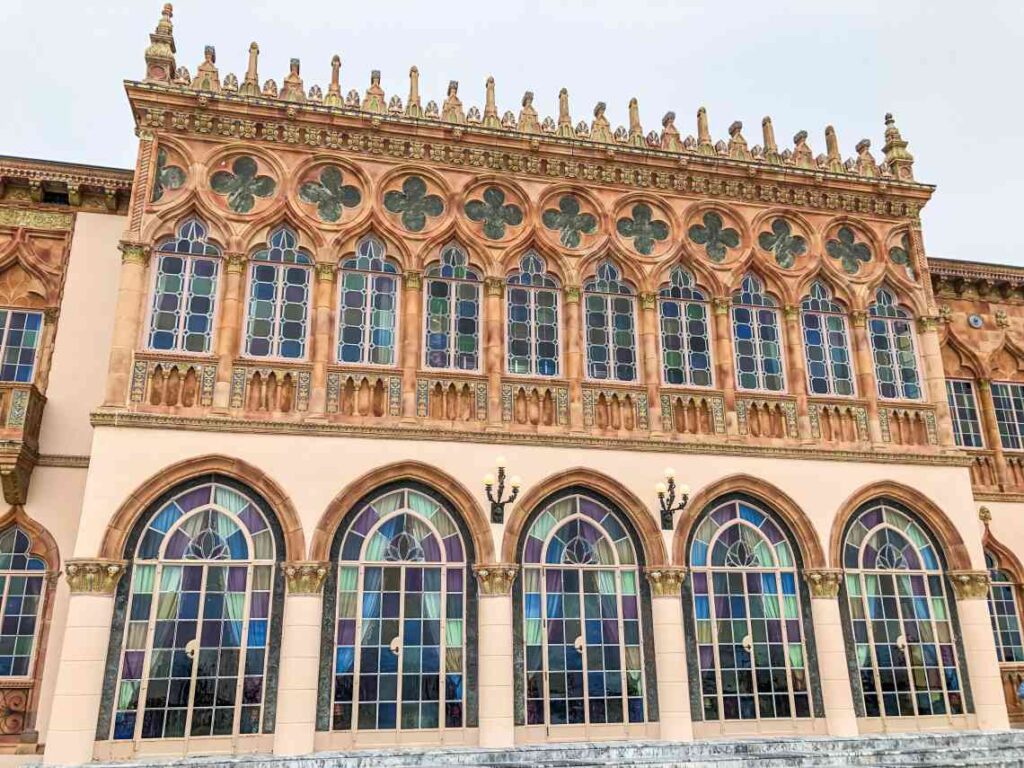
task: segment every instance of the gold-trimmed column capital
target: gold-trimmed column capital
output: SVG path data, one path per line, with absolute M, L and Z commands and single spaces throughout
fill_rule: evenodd
M 564 288 L 564 300 L 567 304 L 580 302 L 581 292 L 581 287 L 578 285 L 566 285 Z
M 406 270 L 403 275 L 404 281 L 404 288 L 412 290 L 419 290 L 422 286 L 422 277 L 421 272 L 413 270 Z
M 867 312 L 864 310 L 853 310 L 850 314 L 851 322 L 852 326 L 856 328 L 866 328 Z
M 498 564 L 474 565 L 473 570 L 478 582 L 482 595 L 507 595 L 511 593 L 511 589 L 520 567 L 514 564 L 500 563 Z
M 687 568 L 666 566 L 667 567 L 649 568 L 645 569 L 645 575 L 649 581 L 653 596 L 680 596 L 681 588 L 687 573 Z
M 125 570 L 125 562 L 120 560 L 98 559 L 82 559 L 69 559 L 65 565 L 65 572 L 71 594 L 92 594 L 113 596 L 119 581 Z
M 240 273 L 245 271 L 248 261 L 246 253 L 237 251 L 230 251 L 225 254 L 226 260 L 226 267 L 228 272 Z
M 144 266 L 148 263 L 150 255 L 150 247 L 146 244 L 129 241 L 125 240 L 121 240 L 118 245 L 120 251 L 123 264 L 136 264 Z
M 923 315 L 918 317 L 917 322 L 919 332 L 923 334 L 936 332 L 938 330 L 941 320 L 941 316 L 931 316 Z
M 952 571 L 948 573 L 957 600 L 979 600 L 988 598 L 990 583 L 990 577 L 988 572 L 983 570 L 964 570 L 960 571 Z
M 716 315 L 725 315 L 729 313 L 732 305 L 732 301 L 730 297 L 713 297 L 712 300 L 713 313 Z
M 503 279 L 495 277 L 487 277 L 484 281 L 486 293 L 489 296 L 502 296 L 505 288 L 505 282 Z
M 804 578 L 810 589 L 811 597 L 815 599 L 837 599 L 842 581 L 843 571 L 835 569 L 804 570 Z
M 644 310 L 656 309 L 658 295 L 654 292 L 646 291 L 639 294 L 640 307 Z
M 316 561 L 294 561 L 284 563 L 282 568 L 286 581 L 288 593 L 309 595 L 318 594 L 322 592 L 326 577 L 329 571 L 329 563 Z
M 316 276 L 318 281 L 323 281 L 330 282 L 334 281 L 337 271 L 337 265 L 334 263 L 328 263 L 318 262 L 315 267 Z

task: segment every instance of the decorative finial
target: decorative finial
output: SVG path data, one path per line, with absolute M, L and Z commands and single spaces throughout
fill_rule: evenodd
M 304 91 L 303 81 L 300 76 L 300 61 L 297 57 L 290 60 L 290 66 L 288 75 L 284 78 L 280 94 L 280 99 L 291 102 L 300 103 L 305 101 L 306 97 Z
M 870 140 L 865 138 L 858 142 L 856 146 L 857 158 L 855 164 L 855 171 L 858 175 L 868 177 L 878 177 L 878 169 L 876 161 L 870 151 L 871 144 Z
M 703 155 L 712 156 L 716 155 L 710 134 L 706 110 L 703 106 L 698 109 L 697 116 L 697 153 Z
M 559 114 L 556 135 L 563 138 L 574 139 L 576 135 L 572 125 L 572 121 L 569 110 L 568 93 L 567 89 L 563 87 L 559 93 Z
M 808 134 L 806 130 L 801 130 L 793 137 L 794 145 L 792 161 L 795 166 L 801 168 L 814 169 L 816 166 L 812 150 L 807 143 Z
M 828 125 L 825 130 L 826 144 L 826 168 L 829 172 L 838 173 L 843 173 L 845 170 L 842 159 L 834 126 Z
M 421 105 L 419 90 L 419 72 L 417 66 L 411 66 L 409 73 L 410 85 L 408 100 L 406 106 L 405 113 L 406 117 L 423 118 L 423 109 Z
M 242 84 L 239 89 L 239 94 L 243 96 L 259 96 L 261 92 L 259 86 L 257 65 L 258 65 L 259 48 L 257 42 L 251 42 L 249 49 L 247 70 Z
M 683 148 L 678 129 L 674 125 L 676 114 L 672 111 L 668 111 L 664 116 L 662 120 L 663 130 L 660 139 L 660 145 L 661 149 L 672 152 L 682 152 Z
M 743 123 L 740 121 L 734 121 L 729 128 L 730 139 L 727 148 L 728 156 L 733 159 L 744 160 L 751 160 L 752 156 L 747 143 L 741 132 Z
M 485 105 L 482 123 L 484 127 L 497 129 L 501 127 L 501 123 L 496 105 L 495 94 L 495 82 L 493 76 L 489 76 L 486 81 L 485 86 Z
M 979 519 L 982 521 L 986 528 L 988 527 L 992 519 L 992 514 L 990 510 L 987 506 L 981 506 L 978 513 Z
M 529 134 L 538 134 L 541 132 L 536 109 L 532 106 L 534 95 L 532 91 L 526 91 L 522 99 L 521 106 L 521 111 L 518 119 L 517 128 L 518 132 Z
M 360 108 L 364 111 L 377 114 L 386 114 L 386 107 L 385 94 L 380 85 L 380 79 L 381 75 L 379 70 L 372 70 L 370 81 L 370 85 L 366 91 Z
M 192 88 L 197 91 L 218 92 L 221 90 L 218 71 L 215 65 L 216 59 L 215 47 L 211 45 L 206 45 L 204 49 L 204 61 L 197 67 L 196 76 L 192 82 Z
M 343 101 L 340 85 L 340 79 L 341 59 L 339 55 L 335 54 L 332 58 L 331 63 L 331 79 L 327 94 L 324 100 L 324 105 L 335 107 L 342 107 Z
M 145 52 L 146 72 L 146 80 L 150 82 L 170 83 L 174 77 L 176 69 L 175 55 L 176 51 L 172 25 L 173 7 L 169 2 L 163 6 L 161 18 L 158 22 L 154 32 L 150 34 L 150 44 Z
M 782 159 L 779 153 L 772 122 L 770 116 L 765 116 L 762 121 L 762 125 L 764 148 L 764 156 L 765 162 L 774 165 L 782 165 Z
M 594 112 L 594 119 L 591 124 L 590 135 L 591 141 L 602 143 L 613 143 L 613 137 L 609 122 L 605 116 L 606 104 L 602 100 L 595 105 Z
M 638 104 L 637 98 L 633 97 L 630 101 L 628 106 L 629 124 L 627 140 L 628 144 L 641 148 L 645 146 L 645 141 L 639 115 Z
M 885 165 L 896 179 L 906 181 L 913 181 L 913 165 L 914 159 L 907 149 L 908 142 L 902 139 L 901 133 L 896 126 L 892 113 L 886 113 L 885 118 L 886 129 L 885 134 L 886 141 L 883 151 L 885 158 Z
M 457 97 L 458 85 L 458 81 L 452 80 L 449 83 L 446 99 L 442 107 L 441 118 L 443 122 L 455 124 L 466 124 L 466 119 L 461 100 Z

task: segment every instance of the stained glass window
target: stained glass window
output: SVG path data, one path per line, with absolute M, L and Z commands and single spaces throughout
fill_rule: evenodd
M 705 294 L 697 287 L 692 275 L 678 265 L 672 269 L 668 286 L 662 288 L 659 294 L 659 313 L 661 333 L 663 379 L 666 384 L 698 386 L 711 386 L 712 382 L 710 344 L 708 326 L 708 314 Z
M 398 289 L 398 271 L 395 265 L 386 259 L 384 242 L 372 235 L 360 240 L 356 248 L 356 255 L 344 261 L 339 272 L 340 294 L 338 342 L 337 356 L 340 363 L 391 365 L 396 364 L 396 332 Z
M 886 288 L 880 288 L 876 293 L 876 299 L 869 309 L 869 326 L 879 397 L 886 399 L 902 399 L 917 400 L 922 396 L 911 316 L 906 310 L 898 306 L 894 294 Z
M 510 373 L 544 376 L 558 376 L 560 367 L 558 285 L 554 277 L 547 273 L 545 261 L 532 249 L 521 258 L 519 271 L 508 277 L 506 295 L 507 366 Z
M 31 383 L 34 378 L 34 369 L 43 326 L 43 313 L 10 309 L 0 309 L 0 381 L 23 383 Z
M 775 299 L 765 292 L 762 282 L 754 275 L 749 273 L 743 277 L 740 289 L 733 294 L 732 316 L 736 364 L 736 381 L 738 389 L 751 390 L 784 391 L 785 384 L 777 306 Z
M 0 615 L 0 677 L 29 677 L 32 673 L 32 663 L 39 630 L 44 591 L 45 560 L 30 553 L 31 540 L 27 533 L 17 527 L 11 527 L 0 533 Z
M 784 531 L 763 511 L 743 501 L 729 501 L 706 511 L 695 532 L 690 549 L 690 569 L 703 716 L 706 721 L 811 716 L 805 636 L 797 570 L 793 548 Z
M 180 493 L 153 513 L 140 537 L 131 566 L 128 605 L 116 691 L 112 739 L 119 740 L 222 736 L 261 732 L 275 562 L 275 541 L 265 516 L 253 500 L 236 489 L 211 481 Z
M 636 357 L 635 302 L 633 289 L 622 279 L 618 267 L 606 260 L 597 269 L 595 276 L 584 283 L 585 318 L 587 363 L 587 376 L 592 379 L 630 382 L 638 379 Z
M 990 577 L 990 585 L 988 602 L 998 659 L 999 663 L 1011 663 L 1024 662 L 1024 645 L 1022 641 L 1020 618 L 1016 594 L 1017 587 L 1005 572 L 999 568 L 998 562 L 992 553 L 985 551 L 985 558 Z
M 1009 450 L 1021 450 L 1024 446 L 1024 385 L 1018 384 L 992 382 L 991 388 L 997 425 L 999 429 L 1002 448 Z
M 252 254 L 245 348 L 246 355 L 257 357 L 273 357 L 289 359 L 303 359 L 306 355 L 310 298 L 310 272 L 314 262 L 309 252 L 299 247 L 297 233 L 286 227 L 281 227 L 270 233 L 266 247 Z
M 450 243 L 441 250 L 440 260 L 427 268 L 425 291 L 426 308 L 425 329 L 425 362 L 427 367 L 474 371 L 480 368 L 481 287 L 479 274 L 470 267 L 467 253 L 458 243 Z
M 813 395 L 828 395 L 849 396 L 854 394 L 853 371 L 844 308 L 833 300 L 832 291 L 824 284 L 815 280 L 803 301 L 801 315 L 807 370 L 809 393 Z
M 526 717 L 528 725 L 618 724 L 646 722 L 646 715 L 639 571 L 633 543 L 618 515 L 591 497 L 572 495 L 548 505 L 528 528 L 523 549 L 523 628 L 525 667 Z
M 882 500 L 861 508 L 844 535 L 843 558 L 849 624 L 847 629 L 853 645 L 866 717 L 957 715 L 965 713 L 956 636 L 943 566 L 931 535 L 902 509 Z
M 338 568 L 337 605 L 333 669 L 332 728 L 336 730 L 401 730 L 461 728 L 465 725 L 466 629 L 466 555 L 462 537 L 449 511 L 429 495 L 408 488 L 389 491 L 361 507 L 341 543 Z
M 176 236 L 158 245 L 148 344 L 149 349 L 196 353 L 208 353 L 212 351 L 213 324 L 221 254 L 220 249 L 208 242 L 206 224 L 195 218 L 190 218 L 180 225 Z
M 972 381 L 948 379 L 946 383 L 948 402 L 952 419 L 956 444 L 961 447 L 982 448 L 984 444 Z

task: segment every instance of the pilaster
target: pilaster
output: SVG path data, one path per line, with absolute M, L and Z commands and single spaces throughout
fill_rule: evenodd
M 511 563 L 473 567 L 479 589 L 479 743 L 482 748 L 508 748 L 514 745 L 514 728 L 513 633 L 511 588 L 520 568 Z
M 813 624 L 819 676 L 828 731 L 831 736 L 856 736 L 858 732 L 838 598 L 843 578 L 843 571 L 830 569 L 804 570 L 804 577 L 811 594 L 811 617 Z
M 687 675 L 686 653 L 683 625 L 681 590 L 686 574 L 686 569 L 678 567 L 647 568 L 645 573 L 651 589 L 656 672 L 658 692 L 661 739 L 675 741 L 688 741 L 693 739 L 690 704 L 689 681 Z

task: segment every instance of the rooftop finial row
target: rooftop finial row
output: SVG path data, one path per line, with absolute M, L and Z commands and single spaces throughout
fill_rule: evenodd
M 884 161 L 878 165 L 870 151 L 871 142 L 864 138 L 856 144 L 857 158 L 843 161 L 835 129 L 830 125 L 825 129 L 826 153 L 815 156 L 808 143 L 807 131 L 799 131 L 793 138 L 793 148 L 779 152 L 770 117 L 762 120 L 763 144 L 750 148 L 742 133 L 743 123 L 735 121 L 729 126 L 729 141 L 713 142 L 704 106 L 697 111 L 696 137 L 682 138 L 675 124 L 675 112 L 667 112 L 662 120 L 662 131 L 644 134 L 636 97 L 628 104 L 628 126 L 613 130 L 605 114 L 606 104 L 598 101 L 589 127 L 584 120 L 573 126 L 567 88 L 559 91 L 557 122 L 549 116 L 541 121 L 533 104 L 534 92 L 525 92 L 518 117 L 509 110 L 499 119 L 493 76 L 486 79 L 484 113 L 474 106 L 465 111 L 458 95 L 459 81 L 451 80 L 441 109 L 433 100 L 421 106 L 418 68 L 411 67 L 409 94 L 405 107 L 397 94 L 388 101 L 380 82 L 380 70 L 373 70 L 369 86 L 362 97 L 353 89 L 343 98 L 340 83 L 341 58 L 335 54 L 331 61 L 331 80 L 325 97 L 317 84 L 306 91 L 300 76 L 300 59 L 292 59 L 280 90 L 273 79 L 266 80 L 261 89 L 258 78 L 259 46 L 254 42 L 250 45 L 247 70 L 241 86 L 233 73 L 220 82 L 214 46 L 207 46 L 193 80 L 186 67 L 176 67 L 171 4 L 166 4 L 146 52 L 147 81 L 177 85 L 198 91 L 275 99 L 293 103 L 312 103 L 382 115 L 441 121 L 449 124 L 475 126 L 526 134 L 637 148 L 648 148 L 683 154 L 692 154 L 867 177 L 893 177 L 905 181 L 913 181 L 913 159 L 890 113 L 886 115 Z

